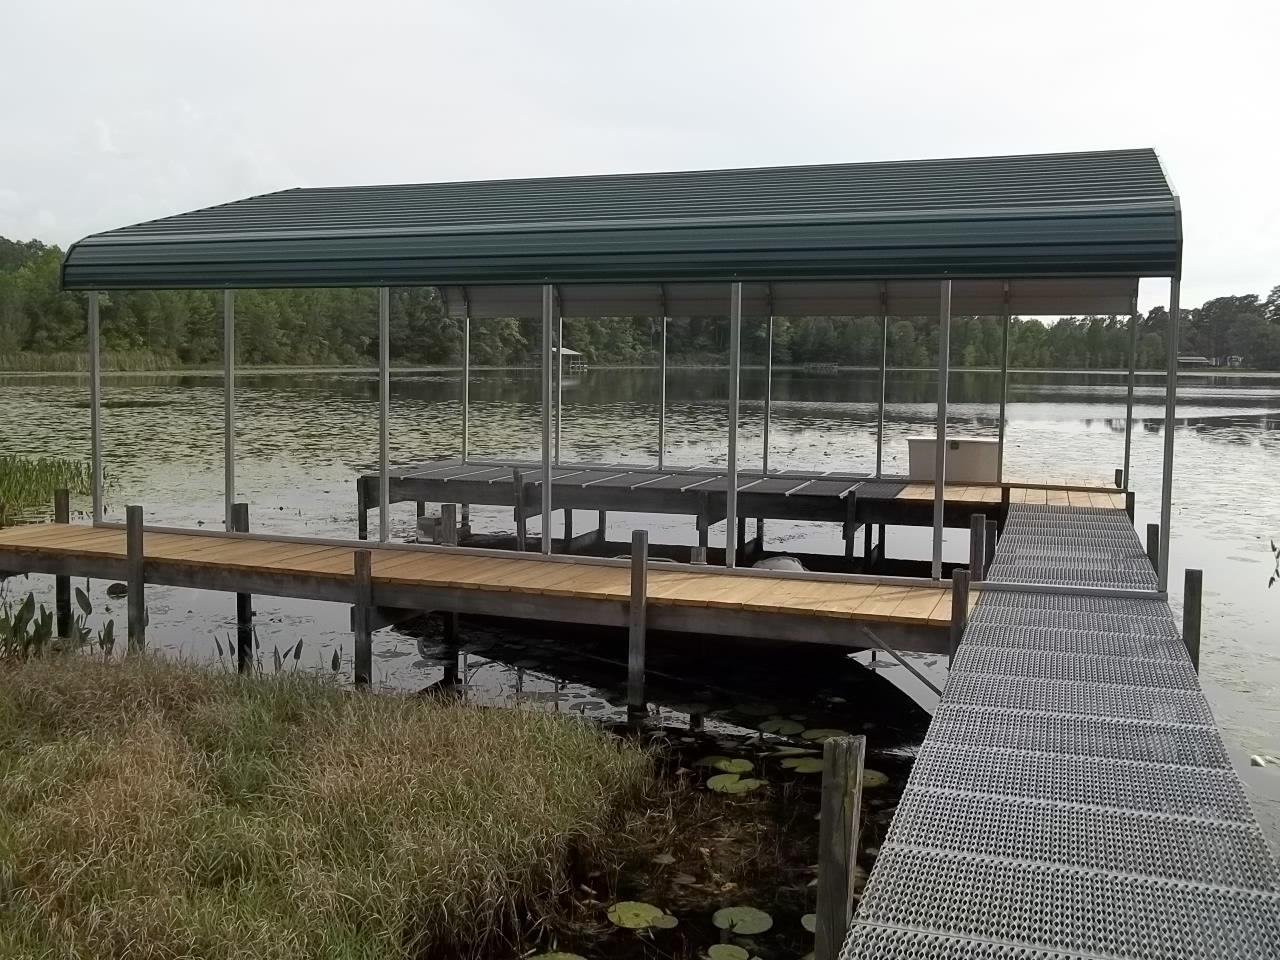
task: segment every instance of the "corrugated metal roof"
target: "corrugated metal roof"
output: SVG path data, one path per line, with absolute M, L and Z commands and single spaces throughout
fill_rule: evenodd
M 1181 258 L 1177 203 L 1153 150 L 1143 149 L 1069 154 L 450 183 L 287 190 L 93 235 L 73 246 L 64 262 L 63 283 L 68 289 L 254 287 L 757 280 L 1176 276 Z

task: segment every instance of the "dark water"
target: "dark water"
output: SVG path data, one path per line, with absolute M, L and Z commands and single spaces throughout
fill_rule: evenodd
M 1184 566 L 1206 571 L 1202 672 L 1211 701 L 1273 839 L 1280 834 L 1280 767 L 1248 768 L 1250 754 L 1280 755 L 1280 586 L 1268 591 L 1269 539 L 1280 537 L 1280 376 L 1182 377 L 1177 419 L 1171 591 L 1178 610 Z M 373 372 L 291 371 L 238 377 L 237 496 L 248 501 L 254 530 L 322 536 L 355 536 L 354 478 L 377 458 L 377 393 Z M 125 503 L 142 503 L 150 522 L 220 525 L 222 516 L 222 385 L 220 375 L 112 375 L 105 381 L 104 444 L 110 517 L 122 518 Z M 711 655 L 667 665 L 676 685 L 662 695 L 671 706 L 760 699 L 752 677 L 762 670 L 786 711 L 806 711 L 824 726 L 897 725 L 904 743 L 923 722 L 909 698 L 932 705 L 898 666 L 868 672 L 845 658 L 803 653 L 739 645 L 714 645 Z M 1011 381 L 1006 476 L 1108 483 L 1123 459 L 1125 378 L 1107 373 L 1016 374 Z M 495 701 L 515 699 L 608 716 L 625 673 L 614 638 L 573 637 L 572 651 L 546 649 L 556 631 L 517 633 L 476 628 L 464 666 L 472 695 Z M 769 466 L 873 471 L 879 380 L 874 370 L 833 375 L 780 370 L 775 375 Z M 565 382 L 561 451 L 564 461 L 657 461 L 657 375 L 650 370 L 595 370 Z M 71 376 L 0 376 L 0 452 L 89 457 L 86 383 Z M 460 383 L 457 371 L 420 371 L 393 376 L 391 460 L 411 462 L 460 453 Z M 537 458 L 540 447 L 538 381 L 531 371 L 477 372 L 471 388 L 471 455 Z M 668 386 L 666 462 L 674 466 L 725 462 L 726 371 L 673 369 Z M 157 587 L 149 591 L 153 642 L 176 653 L 207 660 L 233 629 L 234 601 L 220 595 Z M 301 665 L 324 670 L 336 648 L 349 658 L 348 612 L 341 606 L 260 598 L 256 609 L 264 651 L 306 638 Z M 1139 378 L 1132 466 L 1139 528 L 1158 519 L 1163 421 L 1163 377 Z M 885 431 L 885 471 L 906 472 L 907 437 L 932 432 L 937 383 L 927 371 L 890 374 Z M 383 631 L 376 639 L 376 672 L 389 684 L 417 688 L 440 680 L 443 668 L 428 638 L 420 653 L 417 628 Z M 983 371 L 952 375 L 949 429 L 960 435 L 995 436 L 1000 377 Z M 763 375 L 744 371 L 740 464 L 759 464 L 762 452 Z M 773 522 L 768 525 L 769 548 L 837 552 L 840 541 L 836 525 Z M 693 523 L 678 517 L 611 517 L 612 540 L 643 524 L 657 540 L 694 543 Z M 929 532 L 906 529 L 891 533 L 893 555 L 927 557 Z M 474 508 L 473 525 L 480 531 L 511 530 L 510 510 Z M 392 509 L 393 534 L 408 538 L 414 527 L 413 506 Z M 957 530 L 946 537 L 948 559 L 966 558 L 966 534 Z M 99 584 L 93 594 L 98 610 L 111 605 Z M 920 663 L 941 680 L 944 664 Z

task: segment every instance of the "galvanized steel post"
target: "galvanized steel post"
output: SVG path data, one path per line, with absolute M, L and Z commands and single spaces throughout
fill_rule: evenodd
M 234 370 L 235 352 L 235 326 L 234 291 L 229 289 L 224 292 L 224 426 L 223 435 L 224 457 L 224 527 L 229 532 L 235 530 L 235 376 Z
M 1137 333 L 1137 303 L 1135 297 L 1131 306 L 1131 313 L 1129 323 L 1129 356 L 1126 409 L 1125 441 L 1122 480 L 1122 489 L 1127 491 L 1131 489 L 1131 455 L 1135 384 Z
M 736 567 L 737 527 L 737 447 L 742 303 L 742 282 L 735 282 L 731 284 L 730 313 L 728 444 L 726 483 L 725 567 Z
M 390 353 L 389 332 L 389 288 L 381 287 L 378 293 L 379 382 L 379 540 L 386 543 L 389 539 L 389 478 L 388 467 L 389 445 L 389 372 Z
M 888 310 L 887 283 L 881 281 L 879 294 L 882 332 L 882 346 L 880 370 L 880 386 L 878 408 L 876 464 L 876 478 L 883 476 L 883 455 L 887 378 L 888 322 Z
M 1170 296 L 1166 367 L 1166 400 L 1165 409 L 1163 467 L 1161 502 L 1161 535 L 1158 577 L 1158 590 L 1167 591 L 1171 534 L 1171 515 L 1177 383 L 1178 342 L 1180 317 L 1180 278 L 1170 278 Z
M 943 526 L 945 507 L 945 493 L 944 486 L 946 455 L 946 423 L 948 396 L 951 289 L 951 280 L 942 280 L 940 284 L 940 322 L 938 352 L 938 376 L 937 428 L 935 442 L 935 467 L 932 560 L 932 578 L 939 581 L 942 577 Z
M 92 290 L 88 295 L 88 329 L 91 453 L 91 486 L 93 523 L 101 523 L 103 518 L 103 476 L 101 422 L 100 320 L 99 313 L 99 294 Z
M 1010 299 L 1010 286 L 1008 281 L 1003 281 L 1002 314 L 1003 326 L 1002 333 L 1001 390 L 999 408 L 999 426 L 997 456 L 997 483 L 1003 482 L 1003 457 L 1007 424 L 1008 373 L 1011 318 Z
M 555 310 L 555 292 L 553 284 L 544 284 L 542 288 L 542 481 L 541 499 L 542 552 L 549 555 L 552 551 L 551 525 L 552 521 L 552 408 L 553 402 L 552 379 L 552 346 L 553 314 Z
M 766 384 L 764 410 L 762 449 L 762 474 L 767 475 L 769 470 L 769 460 L 771 413 L 773 356 L 772 352 L 773 340 L 774 317 L 771 312 L 767 322 L 766 369 Z
M 462 394 L 461 398 L 462 408 L 462 459 L 464 463 L 468 461 L 469 451 L 469 391 L 470 369 L 470 345 L 471 321 L 469 303 L 465 289 L 463 293 L 464 301 L 462 368 Z
M 658 435 L 658 468 L 663 470 L 665 457 L 665 413 L 667 382 L 667 351 L 668 317 L 664 315 L 661 322 L 660 377 Z
M 560 459 L 561 418 L 563 391 L 563 360 L 564 354 L 563 331 L 563 315 L 557 315 L 557 329 L 555 351 L 555 404 L 554 427 L 554 464 L 559 465 Z

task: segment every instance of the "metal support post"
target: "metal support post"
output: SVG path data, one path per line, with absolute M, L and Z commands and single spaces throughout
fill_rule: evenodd
M 1171 535 L 1171 517 L 1177 385 L 1177 367 L 1180 312 L 1180 279 L 1171 277 L 1166 366 L 1166 392 L 1160 532 L 1161 538 L 1159 555 L 1158 588 L 1161 592 L 1167 592 Z
M 551 521 L 552 517 L 552 484 L 553 474 L 552 451 L 552 410 L 553 406 L 552 377 L 552 346 L 553 316 L 555 309 L 555 291 L 552 284 L 544 284 L 542 288 L 542 468 L 541 498 L 542 552 L 549 555 L 552 551 Z
M 103 521 L 103 470 L 101 416 L 100 320 L 99 311 L 99 294 L 92 290 L 88 295 L 88 336 L 90 405 L 92 518 L 95 525 Z
M 661 322 L 660 355 L 659 416 L 658 425 L 658 469 L 664 469 L 666 447 L 665 434 L 665 415 L 667 384 L 667 355 L 668 317 L 663 316 Z
M 1125 433 L 1124 455 L 1122 473 L 1122 489 L 1127 490 L 1131 489 L 1131 459 L 1132 437 L 1135 391 L 1137 334 L 1137 305 L 1136 295 L 1132 303 L 1129 324 L 1129 346 Z
M 1003 482 L 1003 458 L 1007 421 L 1008 376 L 1011 320 L 1010 295 L 1010 285 L 1008 281 L 1003 282 L 1002 313 L 1001 388 L 999 407 L 999 426 L 997 456 L 997 483 Z
M 742 302 L 742 282 L 733 282 L 730 291 L 730 331 L 728 437 L 725 546 L 725 567 L 732 568 L 736 566 L 737 506 L 737 446 Z
M 224 464 L 224 527 L 228 532 L 235 529 L 233 516 L 235 493 L 235 324 L 234 290 L 224 290 L 223 318 L 224 328 L 224 413 L 223 436 Z
M 948 396 L 951 289 L 951 280 L 940 281 L 940 297 L 938 359 L 938 378 L 937 426 L 935 442 L 935 469 L 932 558 L 932 578 L 940 581 L 942 577 L 943 526 L 945 506 L 946 423 Z
M 881 281 L 879 294 L 881 311 L 881 323 L 882 345 L 880 371 L 880 384 L 878 406 L 876 462 L 876 478 L 883 476 L 883 461 L 884 433 L 887 381 L 888 322 L 888 306 L 887 283 Z
M 389 539 L 389 477 L 388 468 L 389 446 L 389 373 L 390 353 L 389 330 L 389 288 L 379 288 L 378 299 L 379 381 L 379 541 L 386 543 Z
M 462 385 L 461 395 L 462 417 L 461 427 L 462 435 L 462 461 L 466 463 L 469 456 L 469 404 L 470 370 L 471 324 L 469 300 L 464 286 L 463 290 L 464 304 L 462 360 Z
M 770 315 L 767 322 L 766 353 L 766 376 L 762 446 L 762 474 L 767 475 L 769 471 L 769 460 L 772 392 L 773 352 L 773 339 L 774 317 Z
M 556 321 L 557 327 L 555 355 L 556 359 L 554 439 L 554 463 L 559 466 L 560 460 L 560 449 L 562 414 L 563 386 L 563 358 L 564 354 L 563 331 L 563 316 L 557 315 Z

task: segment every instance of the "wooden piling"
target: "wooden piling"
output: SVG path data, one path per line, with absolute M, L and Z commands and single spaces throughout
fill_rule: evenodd
M 986 525 L 986 517 L 982 514 L 972 514 L 970 525 L 970 577 L 973 582 L 979 582 L 985 579 L 987 538 Z
M 1159 572 L 1160 530 L 1159 524 L 1153 523 L 1147 524 L 1146 543 L 1146 552 L 1152 566 L 1158 576 Z
M 358 539 L 368 540 L 368 511 L 370 507 L 369 502 L 367 477 L 359 477 L 357 481 L 357 517 Z
M 426 515 L 426 506 L 425 502 L 421 500 L 417 500 L 415 503 L 415 515 L 416 519 L 420 520 Z
M 440 535 L 437 542 L 447 545 L 458 545 L 459 535 L 457 519 L 457 505 L 452 503 L 441 504 Z
M 70 576 L 55 576 L 55 604 L 57 637 L 65 639 L 70 637 L 72 624 L 72 597 Z M 65 524 L 70 523 L 69 491 L 63 487 L 54 491 L 54 523 Z
M 996 521 L 989 518 L 986 522 L 986 536 L 987 540 L 985 556 L 985 560 L 987 567 L 982 574 L 985 580 L 987 571 L 994 560 L 995 555 L 998 542 L 998 525 Z
M 1198 673 L 1199 667 L 1201 634 L 1203 570 L 1189 568 L 1185 571 L 1184 584 L 1183 628 L 1183 640 L 1194 668 Z
M 573 512 L 571 508 L 563 508 L 563 551 L 567 553 L 571 552 L 573 536 Z
M 648 541 L 647 530 L 634 530 L 632 537 L 631 566 L 631 592 L 629 608 L 628 669 L 627 696 L 629 718 L 634 722 L 645 715 L 645 663 Z
M 949 664 L 954 659 L 967 624 L 970 571 L 960 567 L 952 572 L 952 605 L 949 641 Z
M 855 871 L 859 846 L 861 796 L 865 751 L 865 736 L 829 738 L 823 745 L 823 769 L 821 795 L 815 945 L 814 960 L 836 960 L 843 946 L 852 917 L 855 888 Z
M 1125 485 L 1124 469 L 1116 467 L 1114 475 L 1114 484 L 1117 489 L 1123 489 Z
M 1008 485 L 1001 485 L 1001 496 L 1000 511 L 998 519 L 999 528 L 1002 533 L 1004 525 L 1007 523 L 1011 500 L 1010 489 Z
M 523 477 L 519 469 L 512 469 L 515 534 L 517 551 L 526 551 L 526 518 Z
M 146 616 L 144 574 L 143 510 L 141 506 L 130 505 L 126 507 L 126 558 L 128 649 L 130 653 L 141 652 L 145 647 Z
M 1127 491 L 1125 495 L 1125 510 L 1131 523 L 1134 521 L 1136 501 L 1136 494 L 1132 491 Z
M 856 493 L 851 490 L 845 496 L 845 508 L 846 514 L 842 532 L 845 545 L 845 559 L 851 559 L 854 555 L 854 545 L 857 531 L 856 514 Z
M 251 673 L 253 663 L 253 621 L 252 594 L 236 593 L 236 602 L 237 644 L 236 649 L 237 670 L 241 673 Z M 233 531 L 247 533 L 249 529 L 248 503 L 233 503 L 231 518 Z
M 357 687 L 369 687 L 372 679 L 372 632 L 373 606 L 371 572 L 371 553 L 366 550 L 357 550 L 354 554 L 353 628 L 354 634 L 354 682 Z
M 606 530 L 607 520 L 607 511 L 599 509 L 597 523 L 597 546 L 603 548 L 607 541 L 607 534 Z

